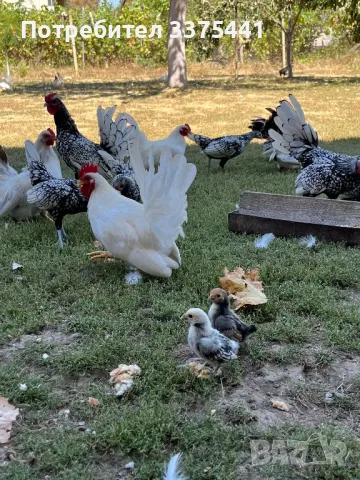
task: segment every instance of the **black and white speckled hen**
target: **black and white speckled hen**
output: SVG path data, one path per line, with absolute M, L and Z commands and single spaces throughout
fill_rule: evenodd
M 251 127 L 252 131 L 242 135 L 235 135 L 219 137 L 214 139 L 201 135 L 192 133 L 191 130 L 187 134 L 188 138 L 197 144 L 208 158 L 208 169 L 210 169 L 212 159 L 220 159 L 220 166 L 223 170 L 228 161 L 233 158 L 240 155 L 254 138 L 262 138 L 262 131 L 264 124 L 264 119 L 255 119 Z
M 304 113 L 299 103 L 293 95 L 289 95 L 289 101 L 283 100 L 276 110 L 277 116 L 273 119 L 280 132 L 273 129 L 269 129 L 269 135 L 273 139 L 272 146 L 275 151 L 283 154 L 290 155 L 299 161 L 302 169 L 296 180 L 295 188 L 297 194 L 305 196 L 317 196 L 323 193 L 330 198 L 336 198 L 342 194 L 355 199 L 360 189 L 360 156 L 351 156 L 328 151 L 318 146 L 318 135 L 306 121 Z
M 49 113 L 53 115 L 57 130 L 57 142 L 56 146 L 59 153 L 67 165 L 74 171 L 77 179 L 81 167 L 90 163 L 97 165 L 100 174 L 109 180 L 112 176 L 111 168 L 101 152 L 112 155 L 117 154 L 123 158 L 129 156 L 128 151 L 128 146 L 129 138 L 123 139 L 123 132 L 117 130 L 118 124 L 111 119 L 117 106 L 104 109 L 99 107 L 97 112 L 100 140 L 100 144 L 94 143 L 81 134 L 66 107 L 55 92 L 45 96 L 45 105 Z
M 25 141 L 25 148 L 28 166 L 31 182 L 33 186 L 27 193 L 27 202 L 42 210 L 46 210 L 54 221 L 58 236 L 58 242 L 61 249 L 67 236 L 63 228 L 63 218 L 69 214 L 74 214 L 87 211 L 88 200 L 82 194 L 75 179 L 59 179 L 52 176 L 47 170 L 41 161 L 38 153 L 33 143 L 29 141 Z
M 113 108 L 105 110 L 99 107 L 97 112 L 99 125 L 104 125 L 100 131 L 101 143 L 106 147 L 107 151 L 99 151 L 99 153 L 108 164 L 115 175 L 112 181 L 112 186 L 123 195 L 136 201 L 141 201 L 140 190 L 135 178 L 135 173 L 130 163 L 129 150 L 132 147 L 136 133 L 138 136 L 138 126 L 136 121 L 129 114 L 123 113 L 118 114 L 114 121 L 111 120 L 113 113 Z
M 268 133 L 271 128 L 281 134 L 281 132 L 274 120 L 277 115 L 277 111 L 271 108 L 265 109 L 270 112 L 270 116 L 266 119 L 262 118 L 257 118 L 252 121 L 252 125 L 250 125 L 250 128 L 254 128 L 251 126 L 257 122 L 262 121 L 264 124 L 262 132 L 262 136 L 265 140 L 263 148 L 263 153 L 268 157 L 269 161 L 276 161 L 277 166 L 280 170 L 285 169 L 297 169 L 300 167 L 300 163 L 295 158 L 290 155 L 278 152 L 274 150 L 272 146 L 273 140 Z

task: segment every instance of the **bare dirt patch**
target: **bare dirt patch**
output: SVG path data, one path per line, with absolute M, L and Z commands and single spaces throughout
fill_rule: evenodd
M 13 355 L 22 350 L 29 345 L 39 343 L 51 346 L 52 352 L 55 353 L 62 349 L 73 345 L 78 342 L 81 336 L 79 333 L 70 333 L 64 332 L 57 326 L 46 327 L 40 334 L 23 335 L 19 338 L 14 340 L 0 348 L 0 364 L 8 362 L 13 356 Z
M 338 353 L 335 360 L 325 367 L 318 366 L 314 359 L 317 350 L 312 347 L 304 357 L 302 365 L 289 364 L 289 365 L 266 363 L 260 367 L 255 368 L 247 358 L 246 363 L 245 374 L 240 386 L 228 389 L 224 397 L 220 402 L 220 410 L 223 414 L 226 421 L 233 424 L 256 422 L 259 428 L 278 427 L 288 422 L 296 422 L 313 427 L 323 423 L 339 424 L 353 428 L 359 427 L 360 423 L 360 357 L 355 355 L 346 355 Z M 291 407 L 288 412 L 278 410 L 272 407 L 273 400 L 281 400 Z

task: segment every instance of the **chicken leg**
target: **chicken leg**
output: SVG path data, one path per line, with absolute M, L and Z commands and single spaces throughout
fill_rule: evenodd
M 115 257 L 108 251 L 95 251 L 87 254 L 90 258 L 92 260 L 97 260 L 102 259 L 106 262 L 109 259 Z
M 62 249 L 63 249 L 64 243 L 65 242 L 67 241 L 68 237 L 64 230 L 62 226 L 60 227 L 62 228 L 57 228 L 58 242 L 59 247 Z

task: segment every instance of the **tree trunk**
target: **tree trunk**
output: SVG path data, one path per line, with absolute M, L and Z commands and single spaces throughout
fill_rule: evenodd
M 285 27 L 284 17 L 282 13 L 281 18 L 281 26 L 282 24 L 281 35 L 282 53 L 282 67 L 284 68 L 287 66 L 286 61 L 287 63 L 286 52 L 286 44 Z
M 286 53 L 288 72 L 288 78 L 292 79 L 293 78 L 292 61 L 292 32 L 288 30 L 286 33 Z
M 187 0 L 170 0 L 169 25 L 168 34 L 168 86 L 171 88 L 187 88 L 187 71 L 186 66 L 185 43 L 184 33 L 185 29 L 186 12 Z M 181 36 L 177 38 L 171 38 L 170 35 L 172 31 L 176 34 L 176 28 L 171 28 L 170 23 L 170 22 L 174 21 L 180 22 Z
M 238 66 L 239 54 L 240 40 L 239 35 L 240 34 L 236 33 L 235 42 L 235 53 L 234 64 L 235 76 L 235 80 L 238 80 L 239 75 L 238 74 Z M 236 0 L 234 5 L 234 9 L 235 27 L 237 33 L 239 31 L 238 10 L 237 0 Z

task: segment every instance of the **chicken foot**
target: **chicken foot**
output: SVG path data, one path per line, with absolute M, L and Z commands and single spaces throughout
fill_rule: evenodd
M 90 258 L 92 260 L 96 260 L 103 259 L 105 263 L 108 259 L 113 258 L 114 258 L 112 254 L 108 251 L 95 251 L 87 254 Z

